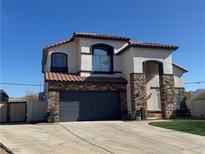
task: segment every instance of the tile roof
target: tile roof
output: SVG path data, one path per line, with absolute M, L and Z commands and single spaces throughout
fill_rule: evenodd
M 174 50 L 178 49 L 178 46 L 163 44 L 154 43 L 146 42 L 129 42 L 127 46 L 118 52 L 117 55 L 121 54 L 122 53 L 128 49 L 128 48 L 132 47 L 147 48 L 151 48 L 166 49 Z
M 43 49 L 47 49 L 53 47 L 67 43 L 72 42 L 72 39 L 66 39 L 58 42 L 56 42 L 52 44 L 46 45 L 48 46 L 43 47 Z
M 105 34 L 90 33 L 74 32 L 72 38 L 63 40 L 52 44 L 46 45 L 47 46 L 43 47 L 43 51 L 42 64 L 45 64 L 48 53 L 48 49 L 53 47 L 68 43 L 72 42 L 77 37 L 92 38 L 107 39 L 109 40 L 124 41 L 128 42 L 130 39 L 131 38 L 121 36 L 117 36 Z
M 94 38 L 107 39 L 112 40 L 127 41 L 131 40 L 130 39 L 130 38 L 122 36 L 118 36 L 106 34 L 102 34 L 92 33 L 88 33 L 76 32 L 72 35 L 75 37 L 79 37 Z
M 61 81 L 78 82 L 96 82 L 113 83 L 126 83 L 128 82 L 124 79 L 119 77 L 83 77 L 78 74 L 59 73 L 53 72 L 45 72 L 45 80 L 48 81 Z
M 133 47 L 136 47 L 134 46 L 139 47 L 144 47 L 159 48 L 171 49 L 175 50 L 179 47 L 178 46 L 163 44 L 154 43 L 146 42 L 129 42 L 129 45 Z
M 46 49 L 56 46 L 67 43 L 71 42 L 77 37 L 93 38 L 107 39 L 112 40 L 127 41 L 131 40 L 129 39 L 131 38 L 120 36 L 118 36 L 106 34 L 88 33 L 76 32 L 75 32 L 74 32 L 72 37 L 71 39 L 67 39 L 51 44 L 48 45 L 43 48 L 44 49 Z

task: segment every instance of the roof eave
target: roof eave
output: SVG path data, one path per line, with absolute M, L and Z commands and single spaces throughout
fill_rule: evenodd
M 189 70 L 175 63 L 172 63 L 173 65 L 179 68 L 185 72 L 183 73 L 187 73 L 188 71 Z
M 86 34 L 75 32 L 73 34 L 73 38 L 72 36 L 73 39 L 77 37 L 86 38 L 102 39 L 111 40 L 120 41 L 129 42 L 130 40 L 130 38 L 126 37 L 115 36 L 109 35 L 111 36 L 107 35 L 102 36 L 104 35 L 102 34 L 98 34 L 94 35 L 92 34 L 88 34 L 84 33 Z
M 133 47 L 140 48 L 145 48 L 158 49 L 164 49 L 171 50 L 171 52 L 173 52 L 179 48 L 178 46 L 175 46 L 171 48 L 172 47 L 153 47 L 149 46 L 151 47 L 147 46 L 141 46 L 133 45 L 129 44 L 129 45 L 122 49 L 117 53 L 115 54 L 118 55 L 119 55 L 123 53 L 128 49 Z

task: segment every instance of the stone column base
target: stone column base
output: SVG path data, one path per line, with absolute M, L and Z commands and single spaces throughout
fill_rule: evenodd
M 60 95 L 58 91 L 48 91 L 48 122 L 52 123 L 57 122 L 59 122 L 59 104 L 60 98 L 59 94 Z
M 167 119 L 171 118 L 176 117 L 175 106 L 175 97 L 174 82 L 174 78 L 173 74 L 162 74 L 164 75 L 160 75 L 160 86 L 161 102 L 162 114 L 162 118 Z
M 131 98 L 131 107 L 132 111 L 131 116 L 132 119 L 141 119 L 140 113 L 139 113 L 141 108 L 144 108 L 146 112 L 147 108 L 146 91 L 146 81 L 145 74 L 143 73 L 133 73 L 131 74 L 130 75 L 130 82 Z

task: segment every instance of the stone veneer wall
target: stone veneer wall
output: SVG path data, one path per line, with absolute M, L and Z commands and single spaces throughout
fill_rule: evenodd
M 55 122 L 59 121 L 59 116 L 55 116 L 55 115 L 59 115 L 59 106 L 60 96 L 59 91 L 48 91 L 48 111 L 51 112 L 49 113 L 54 115 L 54 118 L 51 114 L 48 120 L 48 122 Z
M 127 117 L 127 102 L 126 87 L 126 83 L 105 83 L 87 82 L 59 82 L 51 81 L 53 82 L 48 82 L 48 107 L 49 111 L 52 110 L 54 110 L 54 121 L 50 120 L 49 122 L 58 122 L 59 120 L 59 109 L 60 95 L 60 91 L 63 90 L 69 90 L 92 91 L 118 91 L 120 92 L 121 110 L 121 115 L 122 119 L 126 119 Z
M 163 118 L 168 119 L 176 116 L 175 109 L 175 97 L 174 82 L 174 78 L 173 74 L 162 74 L 164 75 L 160 75 L 160 86 L 161 100 L 162 116 Z
M 133 114 L 141 108 L 139 107 L 145 107 L 143 108 L 147 109 L 146 86 L 146 81 L 145 74 L 143 73 L 131 73 L 130 76 L 130 82 L 131 98 L 131 107 Z

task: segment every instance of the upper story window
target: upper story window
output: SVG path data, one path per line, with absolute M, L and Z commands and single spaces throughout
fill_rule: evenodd
M 68 71 L 67 64 L 67 55 L 63 53 L 53 53 L 51 57 L 51 71 L 54 72 L 66 72 Z
M 112 73 L 113 71 L 113 47 L 103 44 L 99 44 L 92 46 L 92 69 L 94 73 Z

